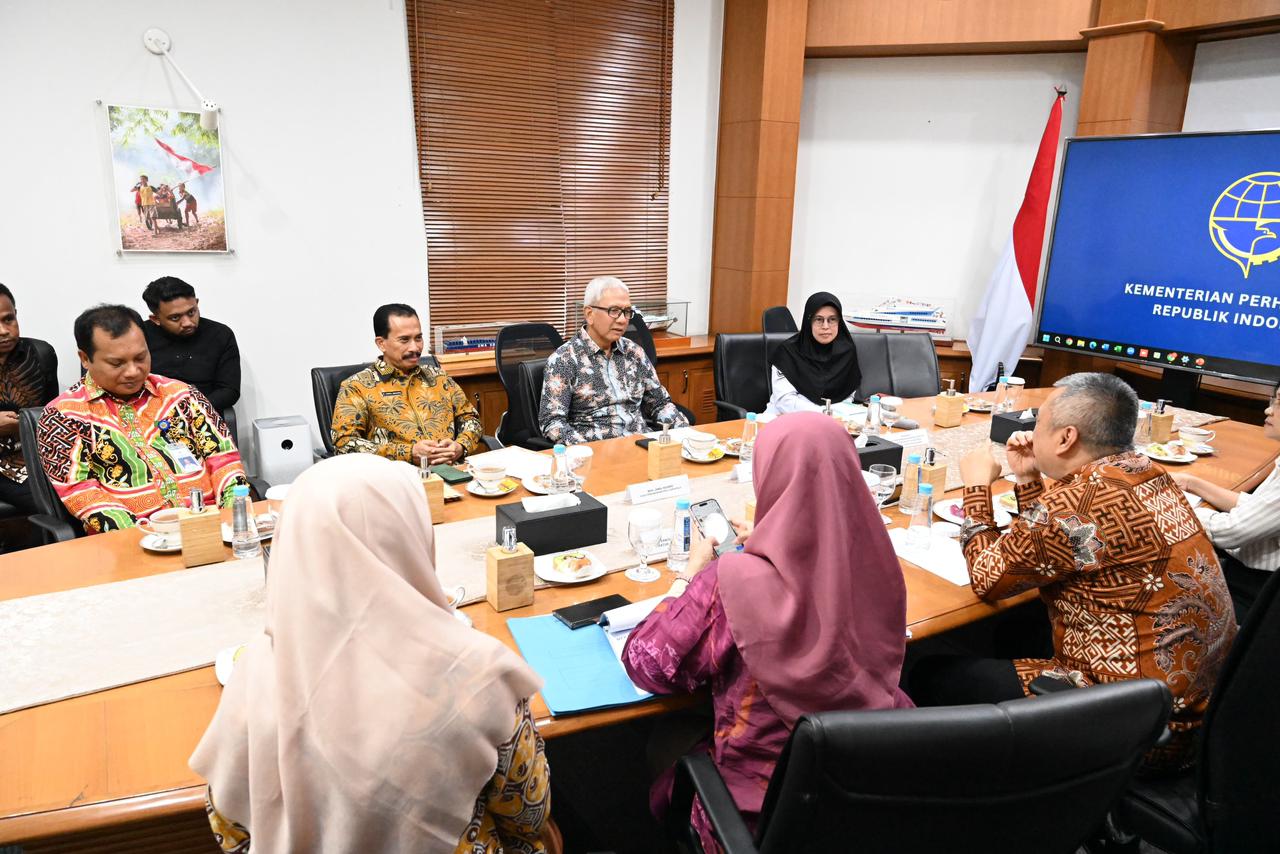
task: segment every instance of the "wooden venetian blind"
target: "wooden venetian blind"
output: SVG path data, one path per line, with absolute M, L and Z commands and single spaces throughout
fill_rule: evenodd
M 667 299 L 667 228 L 672 0 L 407 0 L 408 36 L 428 258 L 430 325 L 507 321 L 545 321 L 568 332 L 579 324 L 582 290 L 594 275 L 617 275 L 630 286 L 633 302 Z

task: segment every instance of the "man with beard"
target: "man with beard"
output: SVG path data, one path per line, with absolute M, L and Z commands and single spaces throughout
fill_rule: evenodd
M 237 402 L 240 396 L 241 371 L 239 350 L 234 333 L 228 326 L 211 319 L 201 317 L 198 300 L 192 286 L 179 278 L 166 276 L 151 282 L 143 292 L 143 299 L 150 311 L 148 322 L 143 324 L 147 345 L 151 355 L 153 373 L 182 381 L 197 388 L 220 413 Z

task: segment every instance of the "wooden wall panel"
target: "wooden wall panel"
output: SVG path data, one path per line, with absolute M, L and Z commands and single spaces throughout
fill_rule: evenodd
M 762 311 L 768 306 L 786 303 L 803 74 L 807 0 L 726 0 L 722 67 L 710 323 L 710 333 L 758 330 Z
M 878 0 L 810 0 L 806 49 L 808 56 L 853 56 L 1085 50 L 1086 44 L 1080 32 L 1094 25 L 1094 0 L 898 0 L 888 3 Z
M 1169 132 L 1181 130 L 1194 59 L 1195 41 L 1169 36 L 1157 31 L 1143 30 L 1098 36 L 1089 42 L 1078 126 L 1078 134 Z
M 1166 31 L 1201 30 L 1242 25 L 1254 25 L 1280 21 L 1280 0 L 1149 0 L 1151 9 L 1148 16 L 1164 22 Z

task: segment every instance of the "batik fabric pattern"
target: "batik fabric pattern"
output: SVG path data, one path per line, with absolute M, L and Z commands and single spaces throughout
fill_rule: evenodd
M 988 527 L 972 537 L 964 546 L 974 592 L 985 600 L 997 600 L 1038 588 L 1052 622 L 1055 656 L 1050 660 L 1025 659 L 1014 662 L 1025 691 L 1035 677 L 1047 671 L 1083 685 L 1149 677 L 1165 682 L 1175 699 L 1169 726 L 1174 739 L 1147 755 L 1147 769 L 1178 769 L 1191 760 L 1194 739 L 1237 627 L 1230 595 L 1211 542 L 1183 494 L 1161 466 L 1136 453 L 1127 452 L 1094 461 L 1047 490 L 1041 479 L 1015 487 L 1020 515 L 1003 536 L 995 531 L 989 486 L 965 488 L 965 517 Z
M 607 353 L 592 340 L 584 327 L 551 355 L 546 364 L 539 415 L 541 433 L 551 441 L 568 444 L 581 443 L 636 434 L 656 429 L 661 422 L 668 422 L 674 427 L 687 426 L 687 422 L 661 384 L 642 347 L 627 338 L 620 338 Z
M 148 376 L 139 395 L 125 402 L 97 387 L 89 375 L 48 404 L 36 427 L 43 468 L 67 509 L 82 522 L 88 534 L 131 526 L 162 508 L 184 506 L 191 490 L 198 487 L 208 499 L 216 495 L 219 506 L 230 506 L 234 485 L 247 485 L 240 457 L 225 423 L 201 393 L 184 383 L 153 374 Z M 169 445 L 184 446 L 200 464 L 199 470 L 183 471 Z
M 657 694 L 690 693 L 708 685 L 711 690 L 714 715 L 712 738 L 707 748 L 747 824 L 754 828 L 772 772 L 791 732 L 769 703 L 756 680 L 751 676 L 733 637 L 720 594 L 716 561 L 698 573 L 679 597 L 662 599 L 651 615 L 632 632 L 623 651 L 622 662 L 631 680 L 641 689 Z M 655 817 L 665 814 L 670 801 L 673 774 L 669 771 L 653 783 L 650 800 Z M 702 807 L 696 803 L 692 820 L 706 852 L 720 851 Z
M 342 382 L 335 405 L 331 427 L 333 443 L 337 453 L 370 453 L 396 460 L 414 462 L 412 447 L 419 440 L 460 442 L 466 455 L 482 449 L 482 428 L 477 411 L 458 384 L 438 367 L 423 365 L 408 373 L 398 370 L 379 359 L 371 365 Z
M 42 406 L 57 395 L 56 377 L 46 377 L 35 348 L 28 339 L 19 339 L 18 344 L 0 369 L 0 410 L 19 411 L 24 408 Z M 18 483 L 25 483 L 28 476 L 19 436 L 0 437 L 0 475 Z
M 455 849 L 455 854 L 546 854 L 542 833 L 550 815 L 550 777 L 542 737 L 538 734 L 526 698 L 517 711 L 515 731 L 510 739 L 499 747 L 495 773 L 477 799 L 474 812 Z M 206 811 L 217 843 L 227 854 L 249 854 L 251 838 L 248 829 L 218 813 L 213 804 L 212 792 L 206 792 Z

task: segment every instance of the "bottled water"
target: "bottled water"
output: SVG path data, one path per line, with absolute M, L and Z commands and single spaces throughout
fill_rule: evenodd
M 1140 403 L 1140 410 L 1135 438 L 1135 444 L 1140 449 L 1148 445 L 1152 442 L 1152 423 L 1153 403 L 1144 401 Z
M 249 489 L 247 485 L 238 485 L 233 488 L 233 534 L 232 541 L 234 558 L 243 559 L 258 557 L 262 552 L 257 535 L 256 524 L 253 518 L 252 507 L 249 497 Z
M 752 462 L 754 445 L 758 430 L 757 417 L 755 413 L 747 413 L 742 436 L 741 446 L 739 452 L 739 461 L 743 464 L 748 464 Z
M 933 484 L 924 483 L 919 485 L 917 501 L 911 519 L 907 535 L 908 543 L 913 546 L 923 548 L 928 548 L 932 540 Z
M 918 488 L 921 481 L 921 455 L 917 453 L 912 453 L 907 456 L 907 461 L 903 471 L 903 487 L 898 506 L 899 512 L 909 517 L 914 511 L 918 498 Z
M 882 422 L 880 404 L 880 395 L 876 394 L 871 396 L 868 402 L 868 407 L 862 433 L 868 436 L 875 436 L 881 434 L 881 426 Z
M 690 512 L 690 501 L 685 498 L 677 499 L 672 534 L 670 542 L 667 562 L 668 568 L 675 572 L 681 572 L 687 567 L 692 541 L 692 522 Z

